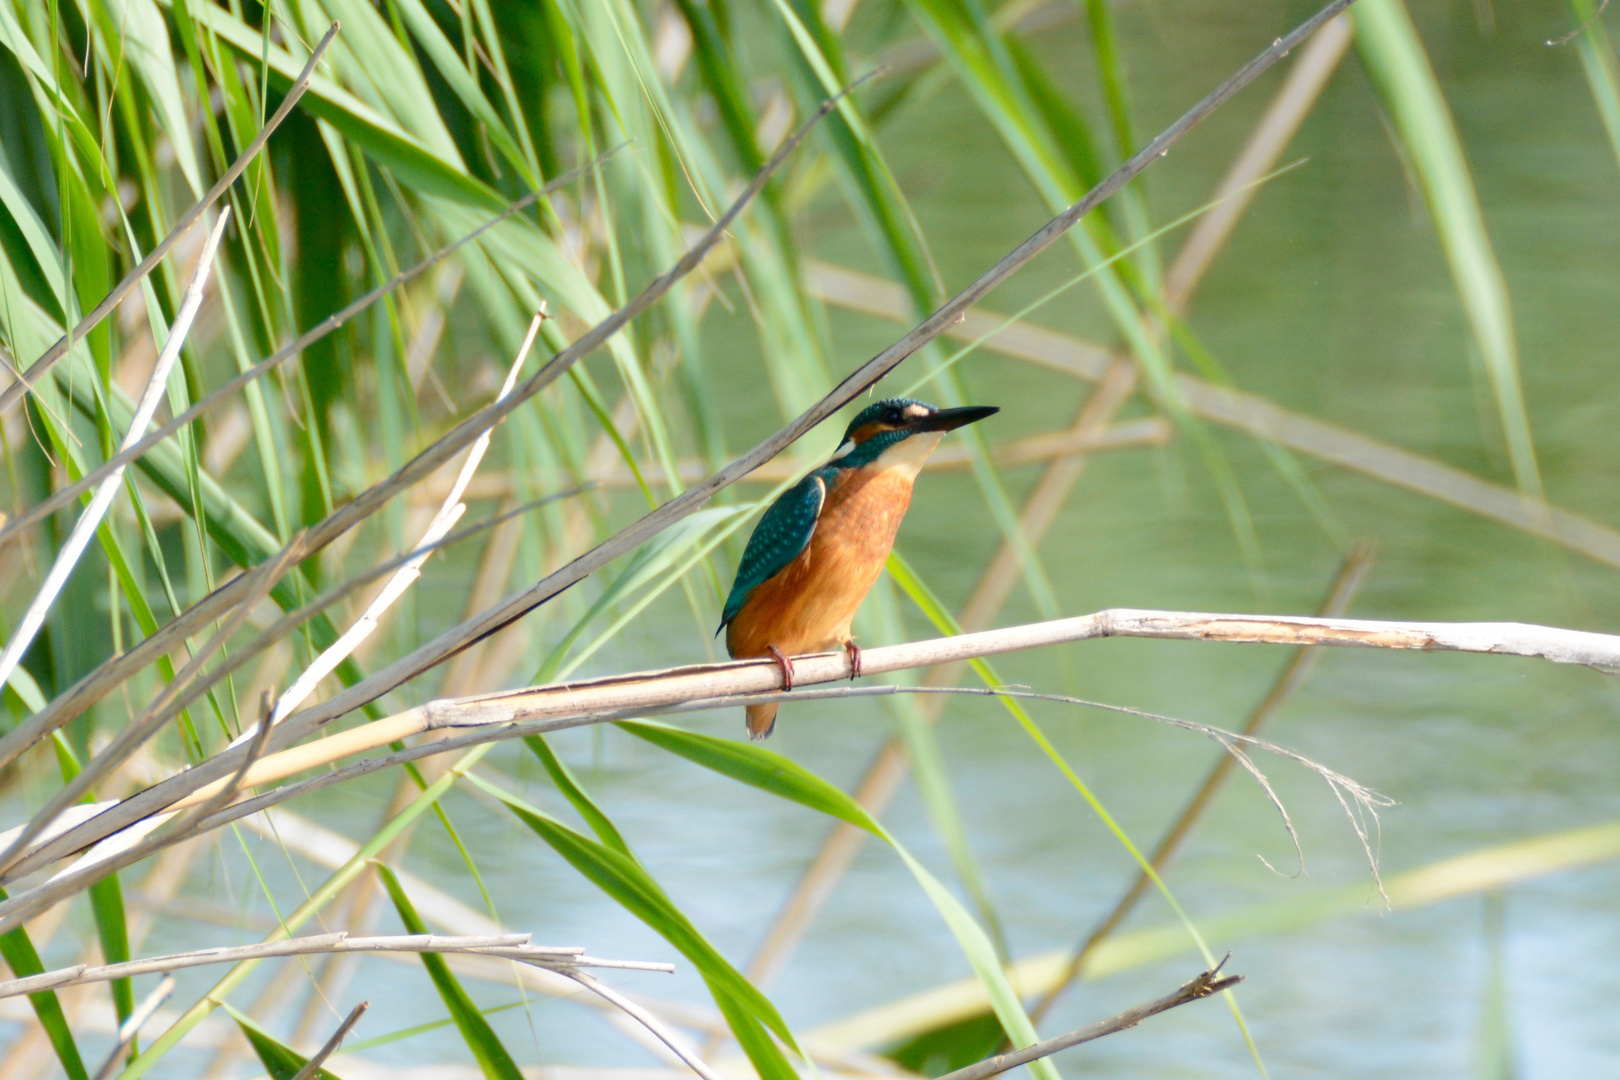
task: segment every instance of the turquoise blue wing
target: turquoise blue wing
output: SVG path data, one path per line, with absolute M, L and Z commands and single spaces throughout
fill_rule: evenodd
M 720 625 L 721 630 L 738 614 L 752 590 L 784 568 L 806 548 L 815 529 L 826 495 L 826 483 L 818 473 L 812 473 L 780 496 L 763 514 L 745 548 L 733 586 L 727 600 Z

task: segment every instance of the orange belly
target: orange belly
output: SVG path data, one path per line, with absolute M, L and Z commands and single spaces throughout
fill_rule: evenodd
M 850 639 L 850 625 L 859 606 L 880 575 L 910 501 L 913 479 L 897 470 L 861 469 L 845 476 L 830 490 L 808 547 L 793 562 L 754 589 L 727 629 L 727 650 L 734 659 L 765 656 L 769 645 L 788 655 L 825 651 L 840 647 Z

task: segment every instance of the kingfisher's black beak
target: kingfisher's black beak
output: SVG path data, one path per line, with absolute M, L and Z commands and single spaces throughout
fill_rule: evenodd
M 939 410 L 912 423 L 914 430 L 921 432 L 947 432 L 984 419 L 999 412 L 999 407 L 991 406 L 969 406 Z

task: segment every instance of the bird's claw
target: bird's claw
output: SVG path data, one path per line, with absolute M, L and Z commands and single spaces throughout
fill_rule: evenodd
M 791 660 L 773 645 L 769 645 L 766 650 L 782 672 L 782 691 L 792 691 L 794 683 L 794 668 Z
M 849 660 L 851 669 L 849 677 L 852 682 L 863 675 L 862 666 L 862 651 L 852 639 L 845 642 L 844 649 Z

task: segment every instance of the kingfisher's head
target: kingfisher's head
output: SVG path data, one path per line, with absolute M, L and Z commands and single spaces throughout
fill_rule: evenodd
M 843 441 L 828 463 L 841 468 L 854 468 L 870 465 L 906 468 L 914 475 L 945 433 L 995 414 L 1000 408 L 991 406 L 972 406 L 942 410 L 928 404 L 905 398 L 892 398 L 872 404 L 857 414 L 846 430 Z

